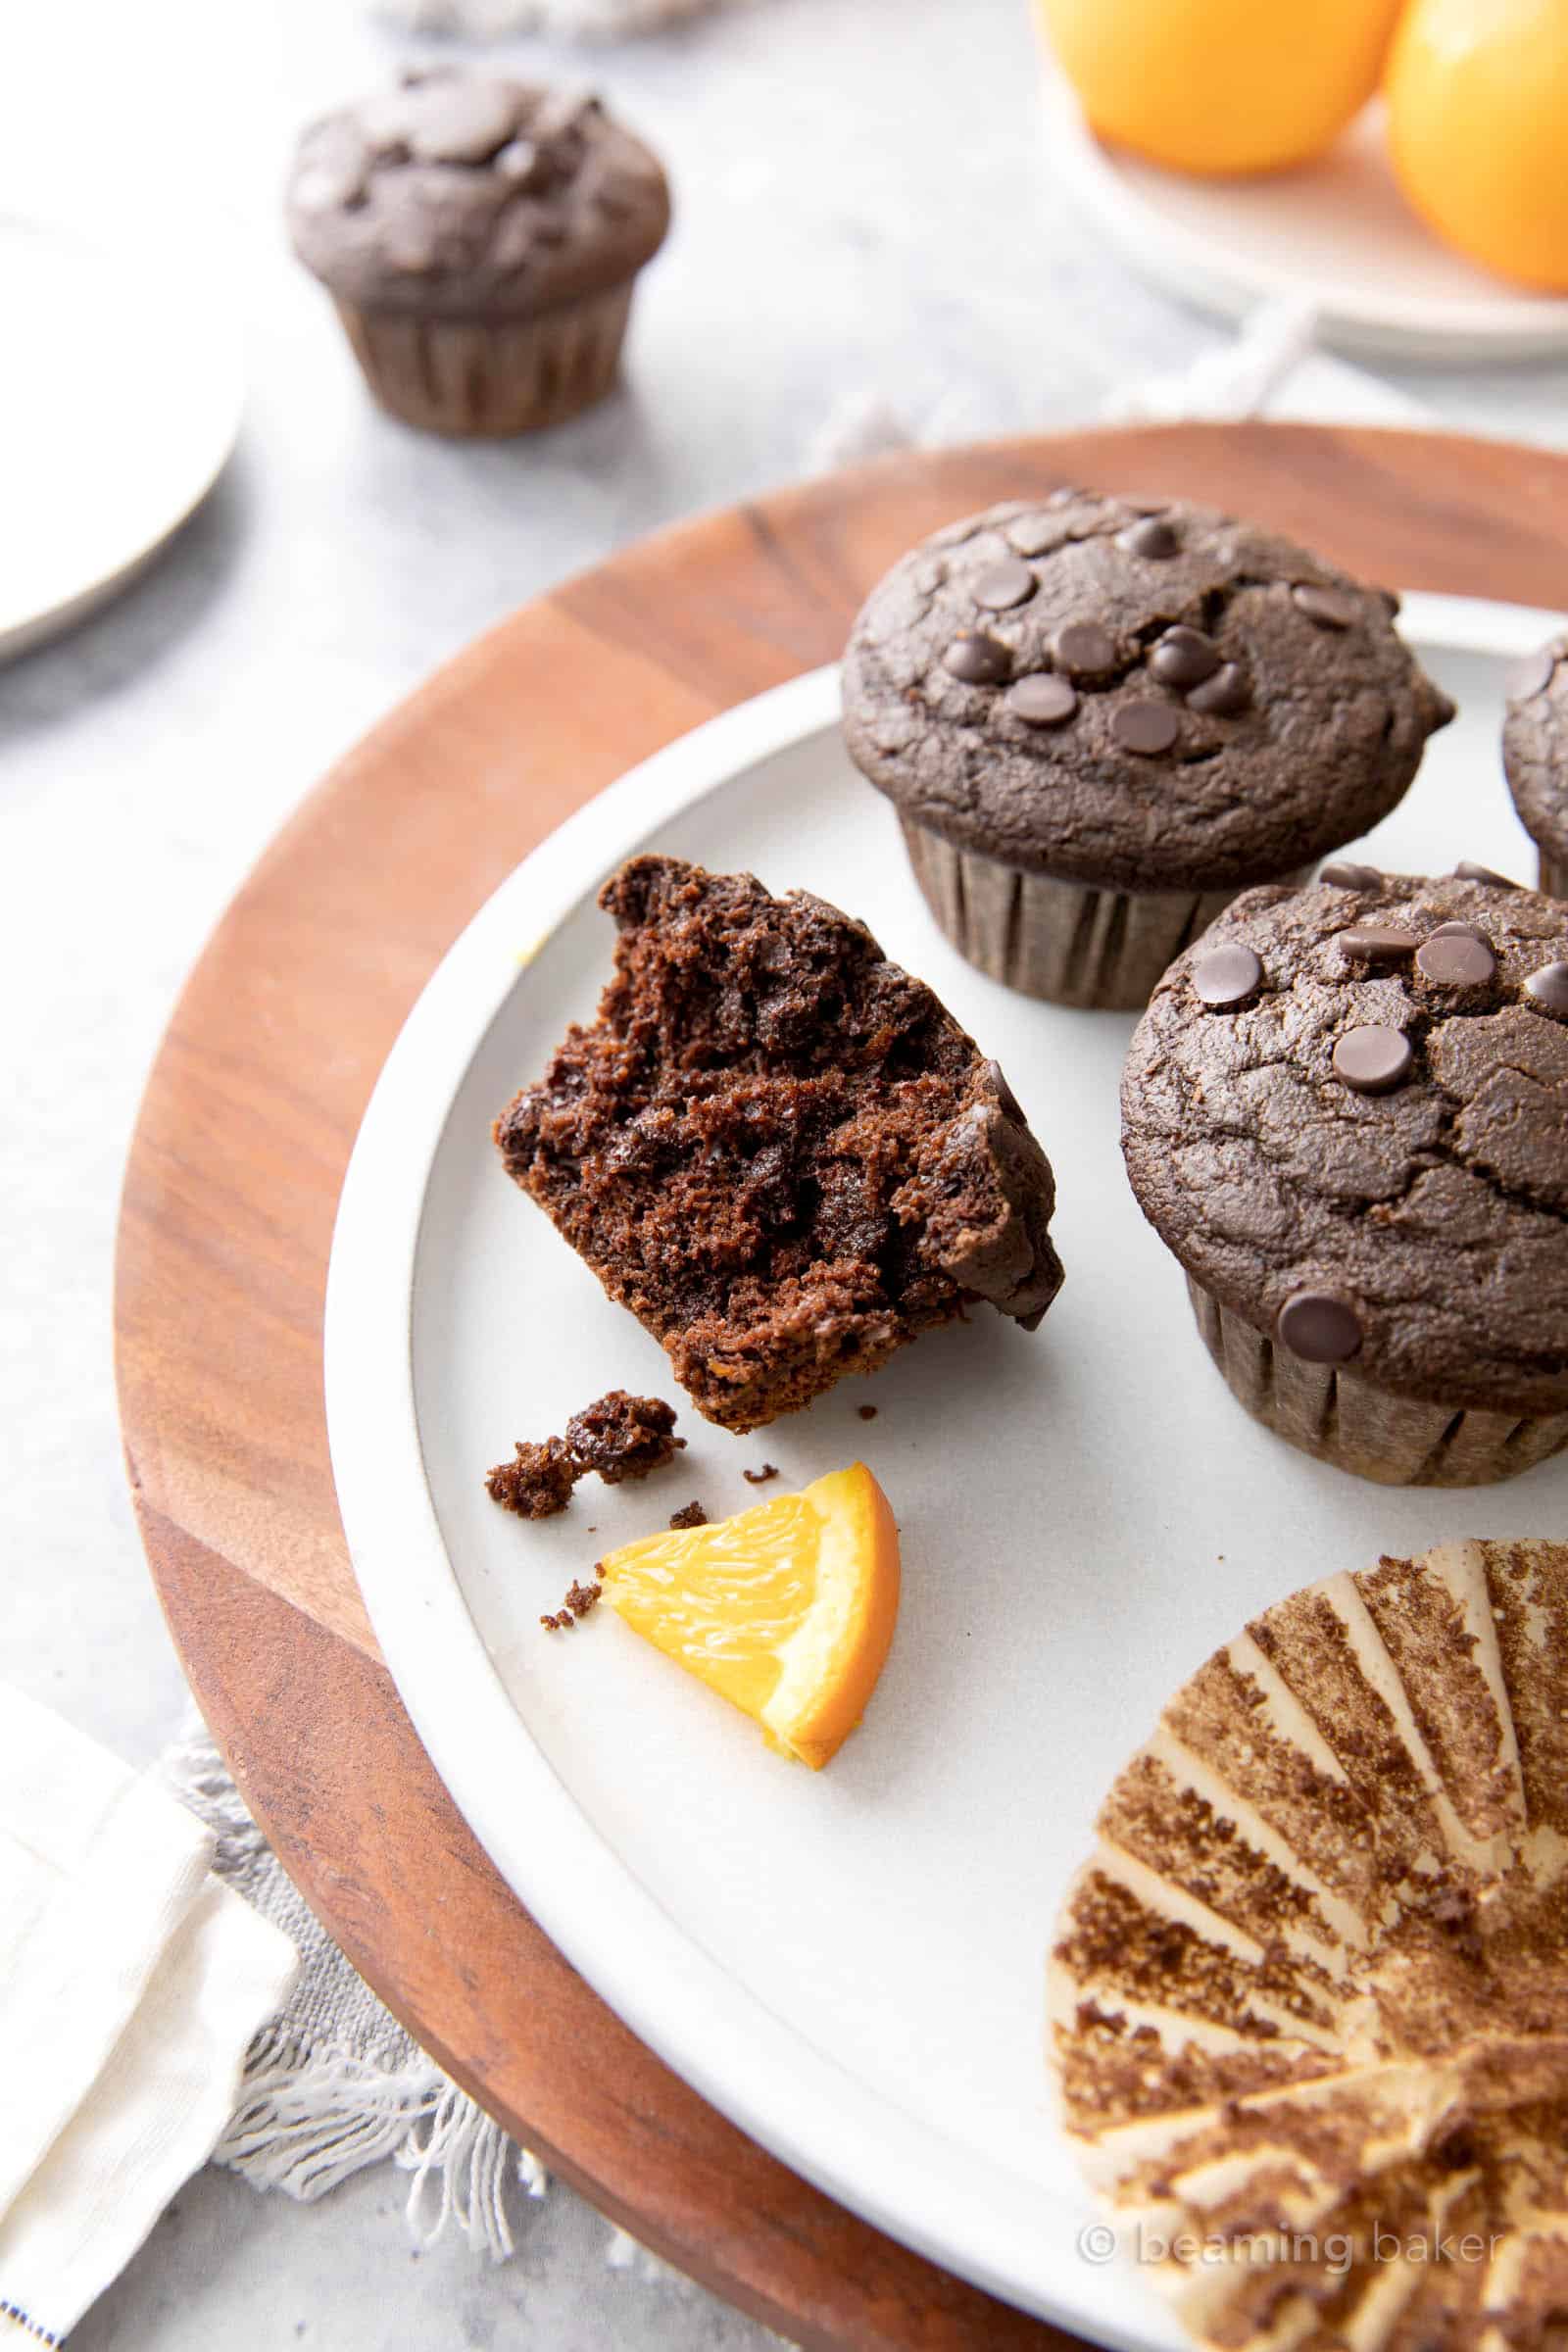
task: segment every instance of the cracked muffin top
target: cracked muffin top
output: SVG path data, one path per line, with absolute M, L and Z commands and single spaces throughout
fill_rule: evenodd
M 1425 879 L 1331 865 L 1317 887 L 1257 889 L 1241 897 L 1166 973 L 1133 1038 L 1122 1080 L 1123 1143 L 1130 1179 L 1144 1212 L 1190 1274 L 1225 1306 L 1311 1360 L 1348 1362 L 1376 1386 L 1410 1398 L 1529 1415 L 1568 1410 L 1568 905 L 1494 879 Z
M 1568 860 L 1568 636 L 1558 636 L 1517 663 L 1510 674 L 1503 736 L 1503 760 L 1509 788 L 1522 824 L 1547 858 L 1558 863 Z
M 366 309 L 469 318 L 524 318 L 620 283 L 653 255 L 666 234 L 670 217 L 669 191 L 658 159 L 589 93 L 551 90 L 503 75 L 435 67 L 409 71 L 397 86 L 323 117 L 303 133 L 287 194 L 288 220 L 296 253 L 335 295 Z
M 1277 879 L 1367 830 L 1398 802 L 1416 771 L 1427 736 L 1452 717 L 1452 706 L 1422 671 L 1393 627 L 1398 600 L 1353 579 L 1276 534 L 1179 501 L 1151 504 L 1062 489 L 1041 504 L 1005 504 L 937 533 L 899 562 L 866 600 L 852 634 L 844 664 L 845 732 L 854 760 L 907 817 L 981 857 L 1097 886 L 1140 890 L 1222 887 Z

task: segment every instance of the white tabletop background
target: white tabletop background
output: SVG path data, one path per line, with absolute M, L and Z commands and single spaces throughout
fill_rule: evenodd
M 0 206 L 32 211 L 102 204 L 107 220 L 172 208 L 219 256 L 192 247 L 191 300 L 237 299 L 249 319 L 252 390 L 240 450 L 215 494 L 147 577 L 76 633 L 0 672 L 0 1027 L 7 1041 L 0 1178 L 5 1232 L 0 1413 L 8 1434 L 0 1670 L 132 1761 L 151 1760 L 179 1720 L 184 1689 L 144 1567 L 122 1480 L 110 1370 L 110 1282 L 119 1177 L 143 1078 L 180 980 L 253 858 L 302 795 L 388 706 L 508 609 L 657 525 L 799 475 L 829 417 L 874 393 L 948 440 L 1088 421 L 1127 380 L 1181 368 L 1225 332 L 1131 276 L 1054 196 L 1037 122 L 1026 0 L 761 0 L 666 35 L 587 56 L 525 40 L 509 53 L 546 75 L 593 79 L 661 149 L 677 187 L 677 233 L 641 287 L 625 387 L 597 413 L 539 441 L 473 449 L 411 435 L 368 406 L 324 299 L 287 254 L 277 189 L 297 124 L 412 50 L 344 0 L 46 0 L 9 22 L 0 91 Z M 135 2263 L 73 2335 L 74 2352 L 154 2352 L 512 2348 L 742 2352 L 764 2333 L 697 2291 L 605 2269 L 606 2227 L 564 2187 L 522 2215 L 517 2258 L 493 2271 L 457 2243 L 412 2254 L 400 2219 L 402 2177 L 383 2169 L 304 2210 L 210 2170 L 190 2184 Z M 1494 372 L 1406 372 L 1396 379 L 1448 424 L 1546 443 L 1568 439 L 1568 367 L 1538 365 Z M 0 450 L 0 532 L 5 473 L 26 451 Z

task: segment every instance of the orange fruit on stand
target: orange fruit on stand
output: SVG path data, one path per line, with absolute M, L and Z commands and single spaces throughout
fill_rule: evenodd
M 1390 151 L 1396 176 L 1409 202 L 1441 237 L 1470 258 L 1502 276 L 1542 290 L 1568 291 L 1568 0 L 1411 0 L 1394 40 L 1386 82 Z
M 1200 176 L 1252 174 L 1298 166 L 1326 150 L 1375 91 L 1402 0 L 1035 0 L 1043 28 L 1096 133 L 1162 165 Z
M 898 1530 L 885 1495 L 866 1465 L 858 1463 L 722 1521 L 652 1536 L 611 1551 L 600 1564 L 603 1600 L 634 1630 L 759 1723 L 769 1744 L 819 1770 L 858 1722 L 888 1654 L 900 1596 Z

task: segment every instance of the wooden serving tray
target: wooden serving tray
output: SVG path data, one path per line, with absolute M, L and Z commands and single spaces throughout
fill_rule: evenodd
M 643 2047 L 566 1964 L 504 1886 L 448 1799 L 379 1660 L 339 1529 L 323 1422 L 319 1330 L 332 1221 L 349 1150 L 382 1060 L 428 973 L 482 901 L 558 821 L 635 762 L 718 710 L 837 656 L 863 593 L 899 552 L 938 525 L 1004 497 L 1038 495 L 1064 481 L 1205 500 L 1282 527 L 1375 581 L 1568 608 L 1568 459 L 1457 437 L 1233 424 L 1106 431 L 888 461 L 707 517 L 645 542 L 522 610 L 435 675 L 334 770 L 274 842 L 228 911 L 180 999 L 149 1084 L 125 1177 L 116 1300 L 120 1392 L 128 1469 L 149 1562 L 185 1670 L 243 1794 L 294 1880 L 380 1997 L 492 2114 L 640 2240 L 800 2344 L 859 2351 L 1000 2352 L 1070 2341 L 913 2255 L 804 2183 L 722 2118 Z

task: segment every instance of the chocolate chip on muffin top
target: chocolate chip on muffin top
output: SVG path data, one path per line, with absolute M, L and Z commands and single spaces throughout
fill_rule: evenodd
M 1123 1078 L 1123 1141 L 1130 1177 L 1144 1211 L 1190 1274 L 1229 1309 L 1311 1362 L 1349 1362 L 1377 1386 L 1412 1398 L 1534 1415 L 1568 1408 L 1568 908 L 1510 884 L 1373 875 L 1370 868 L 1329 868 L 1339 878 L 1299 892 L 1263 887 L 1241 898 L 1166 974 L 1134 1037 Z M 1212 977 L 1221 961 L 1241 978 L 1244 959 L 1253 985 L 1219 988 Z
M 1202 508 L 1060 491 L 1039 505 L 1005 504 L 935 535 L 894 566 L 862 608 L 845 656 L 845 732 L 856 762 L 908 816 L 979 856 L 1096 886 L 1137 890 L 1214 888 L 1277 877 L 1363 831 L 1396 803 L 1414 774 L 1426 736 L 1452 716 L 1452 706 L 1424 675 L 1394 629 L 1395 599 L 1356 582 L 1280 536 Z
M 662 242 L 669 222 L 669 195 L 662 169 L 645 145 L 613 121 L 592 95 L 552 91 L 502 75 L 443 68 L 408 74 L 400 86 L 317 121 L 301 140 L 288 194 L 288 221 L 299 258 L 340 297 L 368 311 L 407 310 L 446 318 L 526 317 L 616 284 L 647 261 Z
M 1544 886 L 1568 889 L 1568 634 L 1556 638 L 1513 665 L 1507 681 L 1508 698 L 1503 732 L 1504 767 L 1520 820 L 1543 852 Z

